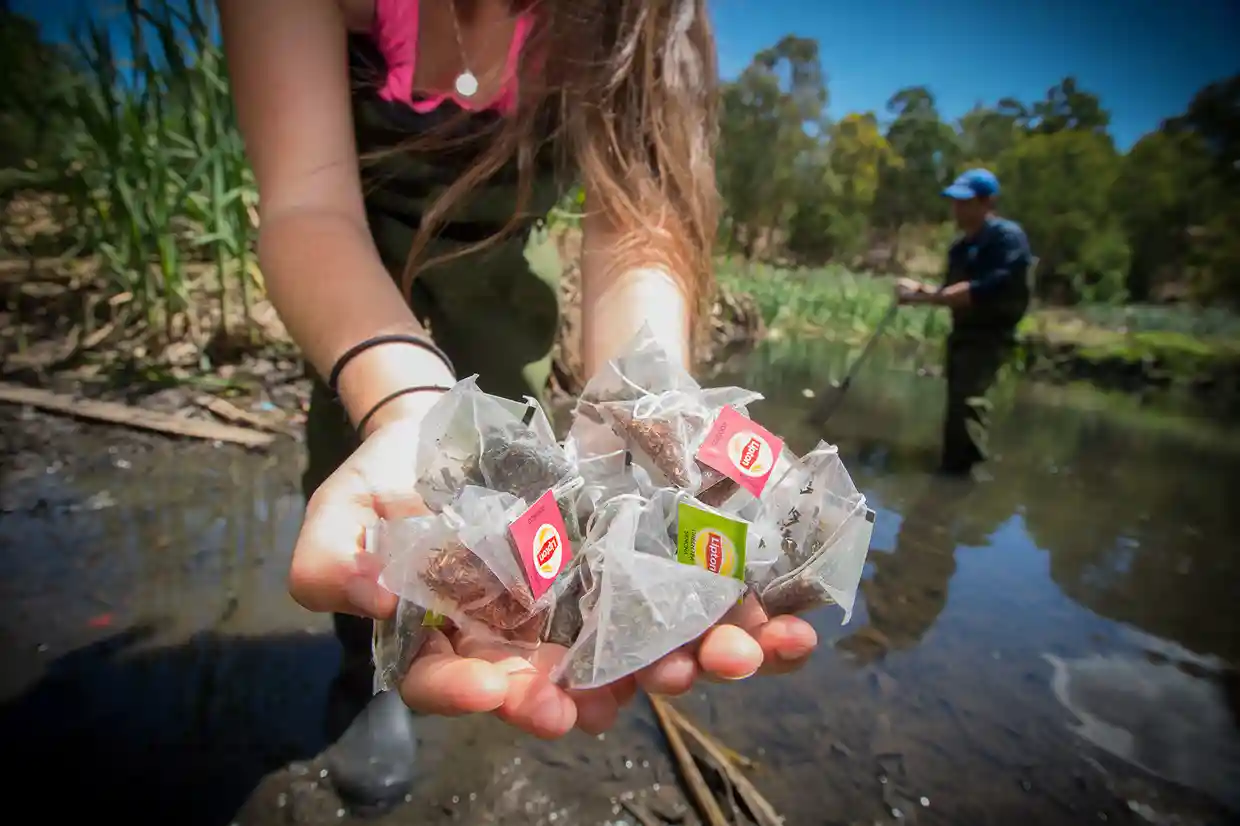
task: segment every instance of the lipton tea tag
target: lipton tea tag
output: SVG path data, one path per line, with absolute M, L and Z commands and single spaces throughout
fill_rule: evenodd
M 548 490 L 527 510 L 510 525 L 510 532 L 535 600 L 541 597 L 571 560 L 573 555 L 566 528 L 553 492 Z
M 687 564 L 696 565 L 714 573 L 743 580 L 745 569 L 745 552 L 749 523 L 716 512 L 700 508 L 688 502 L 681 502 L 678 507 L 678 561 Z
M 730 406 L 723 408 L 695 456 L 699 461 L 731 479 L 756 497 L 760 496 L 771 475 L 783 447 L 781 439 Z
M 443 615 L 433 611 L 426 610 L 421 623 L 423 627 L 434 628 L 438 628 L 444 626 L 445 618 Z

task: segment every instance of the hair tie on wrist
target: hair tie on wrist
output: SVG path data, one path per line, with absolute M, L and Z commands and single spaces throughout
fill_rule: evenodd
M 353 359 L 364 352 L 377 346 L 390 343 L 402 343 L 411 345 L 434 355 L 441 361 L 452 375 L 456 375 L 455 368 L 446 354 L 427 337 L 404 333 L 393 333 L 368 338 L 354 345 L 338 358 L 330 372 L 327 385 L 333 395 L 338 395 L 338 382 L 344 367 Z
M 419 385 L 405 388 L 392 392 L 375 403 L 367 413 L 360 419 L 356 429 L 359 435 L 364 435 L 366 426 L 376 413 L 387 404 L 396 399 L 405 396 L 424 392 L 445 393 L 449 392 L 451 388 L 438 385 Z

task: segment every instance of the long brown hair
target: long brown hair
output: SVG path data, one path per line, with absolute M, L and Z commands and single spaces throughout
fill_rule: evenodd
M 447 256 L 456 257 L 489 245 L 512 233 L 527 215 L 538 153 L 551 141 L 562 174 L 579 174 L 592 208 L 601 210 L 620 231 L 621 243 L 611 264 L 618 271 L 642 265 L 665 266 L 682 287 L 697 318 L 711 287 L 711 248 L 716 233 L 718 205 L 714 160 L 718 103 L 715 41 L 703 0 L 509 0 L 514 12 L 532 11 L 535 21 L 522 56 L 518 110 L 479 138 L 487 142 L 470 167 L 425 212 L 401 281 L 408 294 L 421 256 L 440 225 L 460 200 L 515 159 L 519 206 L 500 235 Z M 436 144 L 435 136 L 422 136 L 400 151 L 426 151 Z M 475 0 L 457 0 L 464 20 Z M 556 124 L 548 136 L 546 123 Z

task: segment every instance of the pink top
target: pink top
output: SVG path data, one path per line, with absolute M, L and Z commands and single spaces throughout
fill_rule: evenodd
M 444 100 L 449 98 L 462 108 L 472 112 L 492 108 L 505 115 L 512 113 L 517 106 L 517 61 L 533 23 L 529 13 L 522 14 L 517 20 L 506 63 L 504 85 L 498 96 L 485 107 L 453 93 L 414 99 L 412 86 L 416 62 L 419 24 L 419 0 L 375 0 L 373 38 L 387 65 L 387 75 L 378 95 L 384 100 L 408 103 L 417 113 L 427 113 L 437 108 Z

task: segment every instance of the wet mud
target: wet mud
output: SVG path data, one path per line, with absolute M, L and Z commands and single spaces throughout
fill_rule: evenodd
M 924 382 L 903 395 L 891 389 L 850 399 L 825 434 L 806 425 L 799 386 L 764 403 L 756 412 L 802 450 L 823 434 L 838 442 L 879 518 L 858 610 L 846 626 L 834 607 L 810 615 L 822 639 L 820 652 L 798 675 L 702 687 L 677 703 L 723 742 L 759 762 L 751 777 L 791 824 L 1224 824 L 1240 819 L 1240 608 L 1233 596 L 1240 569 L 1240 516 L 1221 493 L 1240 488 L 1240 453 L 1209 441 L 1140 428 L 1103 411 L 1021 397 L 1004 416 L 989 482 L 937 480 L 925 472 L 936 436 L 934 389 Z M 406 805 L 365 822 L 342 808 L 320 759 L 323 703 L 339 657 L 328 619 L 305 612 L 286 595 L 284 579 L 301 512 L 297 483 L 303 457 L 293 441 L 268 454 L 172 441 L 0 408 L 0 647 L 0 738 L 9 754 L 10 805 L 46 819 L 117 816 L 132 824 L 600 824 L 637 823 L 624 804 L 636 801 L 666 822 L 695 823 L 650 710 L 640 698 L 602 739 L 576 734 L 552 744 L 529 739 L 487 717 L 421 722 L 423 772 Z

